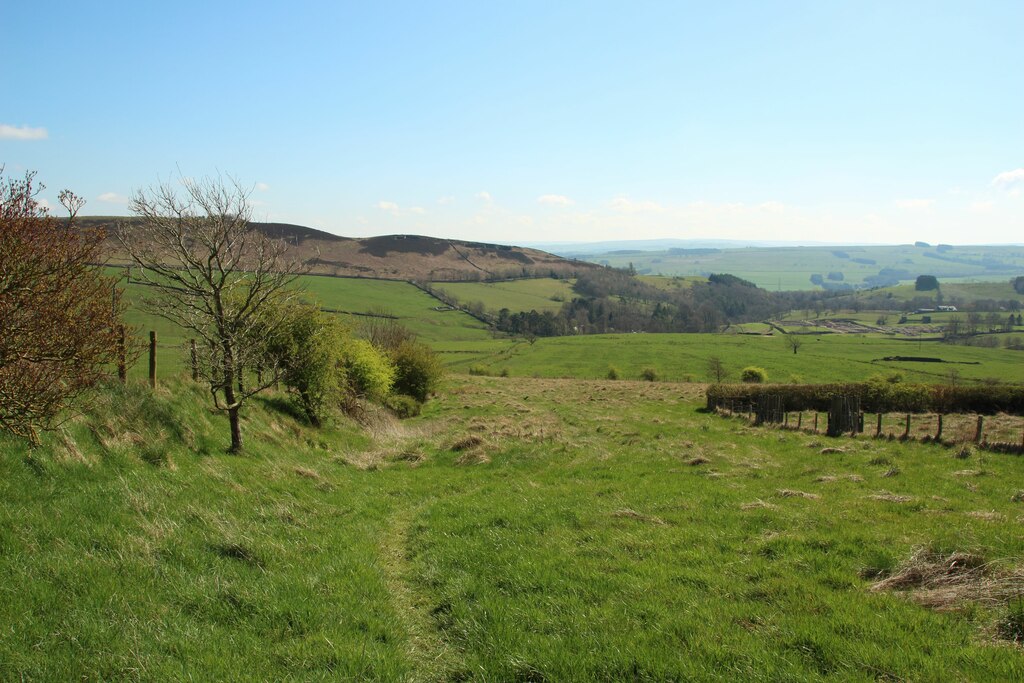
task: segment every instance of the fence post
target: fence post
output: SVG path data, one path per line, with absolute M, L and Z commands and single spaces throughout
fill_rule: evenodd
M 983 434 L 983 415 L 978 415 L 977 423 L 976 432 L 974 439 L 974 443 L 981 443 Z
M 802 411 L 798 413 L 797 424 L 797 430 L 800 430 L 802 427 L 802 415 L 803 411 L 801 410 Z
M 156 374 L 157 360 L 156 356 L 157 346 L 157 336 L 156 332 L 151 330 L 149 333 L 150 338 L 149 353 L 149 380 L 151 388 L 155 388 L 156 384 Z
M 125 385 L 126 379 L 126 330 L 124 325 L 118 325 L 118 338 L 117 347 L 118 361 L 117 366 L 118 378 L 121 383 Z
M 937 431 L 934 438 L 935 441 L 941 441 L 943 429 L 943 414 L 939 413 L 937 420 Z
M 875 437 L 877 438 L 881 437 L 882 431 L 883 413 L 879 412 L 877 415 L 877 423 Z
M 906 417 L 906 422 L 905 429 L 904 433 L 902 437 L 904 439 L 908 439 L 910 434 L 911 426 L 911 414 L 907 412 Z
M 818 414 L 817 409 L 814 414 L 814 432 L 817 433 L 818 431 Z
M 195 339 L 190 339 L 191 376 L 193 381 L 198 381 L 198 366 L 197 345 Z

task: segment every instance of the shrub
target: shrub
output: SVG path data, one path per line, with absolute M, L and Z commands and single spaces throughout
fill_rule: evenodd
M 367 340 L 354 340 L 344 348 L 344 364 L 348 388 L 354 394 L 378 401 L 386 397 L 389 393 L 395 381 L 395 369 L 388 358 Z
M 642 369 L 640 376 L 641 380 L 652 382 L 658 381 L 659 377 L 656 370 L 650 367 Z
M 395 366 L 394 391 L 411 397 L 421 402 L 426 401 L 428 397 L 436 388 L 443 374 L 443 368 L 437 356 L 431 348 L 421 342 L 406 338 L 390 355 Z
M 489 376 L 490 374 L 489 370 L 483 366 L 479 365 L 473 365 L 468 369 L 469 374 L 473 376 Z
M 742 382 L 750 384 L 760 384 L 767 381 L 767 372 L 762 368 L 754 366 L 748 366 L 741 371 L 741 378 Z
M 613 366 L 609 366 L 608 370 L 606 374 L 606 379 L 611 380 L 618 380 L 620 377 L 620 373 L 618 369 Z
M 385 399 L 384 405 L 394 413 L 398 417 L 402 419 L 418 416 L 421 411 L 421 402 L 408 395 L 393 394 Z

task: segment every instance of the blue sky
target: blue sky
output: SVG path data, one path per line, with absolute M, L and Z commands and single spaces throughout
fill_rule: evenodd
M 662 238 L 979 243 L 1024 242 L 1024 2 L 548 2 L 101 3 L 77 2 L 8 3 L 0 27 L 0 59 L 5 66 L 0 104 L 0 160 L 9 176 L 36 169 L 52 204 L 60 188 L 68 187 L 87 198 L 86 214 L 124 214 L 130 193 L 164 179 L 227 173 L 252 187 L 257 218 L 308 225 L 346 236 L 411 233 L 484 241 L 519 242 Z

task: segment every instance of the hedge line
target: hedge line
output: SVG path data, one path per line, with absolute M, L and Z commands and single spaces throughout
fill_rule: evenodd
M 931 412 L 947 414 L 962 413 L 1024 415 L 1024 385 L 970 386 L 950 386 L 873 382 L 806 385 L 772 385 L 722 384 L 709 386 L 706 396 L 708 410 L 737 404 L 757 404 L 762 397 L 781 397 L 784 411 L 814 410 L 827 413 L 833 397 L 840 396 L 857 397 L 860 401 L 861 409 L 866 412 L 901 412 L 918 413 Z

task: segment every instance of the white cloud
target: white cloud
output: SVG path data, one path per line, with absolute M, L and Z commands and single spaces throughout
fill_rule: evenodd
M 428 212 L 422 207 L 416 207 L 404 208 L 395 202 L 381 200 L 375 206 L 377 208 L 394 216 L 419 215 L 424 215 Z
M 422 207 L 411 207 L 408 211 L 413 214 L 418 215 L 422 215 L 426 213 L 426 210 Z
M 624 196 L 619 196 L 610 201 L 610 206 L 614 211 L 622 213 L 657 213 L 666 211 L 664 206 L 652 201 L 636 201 Z
M 436 203 L 440 205 L 449 205 L 455 202 L 455 196 L 442 196 L 437 199 Z
M 763 211 L 774 213 L 780 213 L 784 211 L 786 207 L 782 202 L 772 200 L 760 204 L 757 208 Z
M 388 212 L 396 212 L 400 210 L 400 209 L 397 203 L 389 201 L 379 201 L 376 205 L 377 208 Z
M 114 192 L 105 192 L 98 196 L 96 200 L 103 202 L 117 204 L 127 204 L 128 200 L 127 198 Z
M 538 197 L 537 202 L 544 205 L 555 206 L 572 206 L 575 202 L 571 199 L 563 195 L 551 194 L 545 194 Z
M 896 199 L 895 204 L 897 208 L 908 210 L 924 210 L 929 208 L 934 204 L 934 200 L 930 199 L 912 198 L 907 199 L 897 200 Z
M 481 191 L 476 194 L 476 197 L 484 201 L 489 203 L 493 201 L 493 197 L 489 192 L 485 191 Z
M 1019 194 L 1024 187 L 1024 168 L 1013 169 L 999 174 L 992 180 L 991 185 L 999 189 L 1015 194 Z
M 46 129 L 41 127 L 36 128 L 25 125 L 19 126 L 15 126 L 7 124 L 0 124 L 0 139 L 27 140 L 36 140 L 48 138 L 48 133 Z
M 255 188 L 260 192 L 267 192 L 270 188 L 269 184 L 262 182 L 257 182 Z

